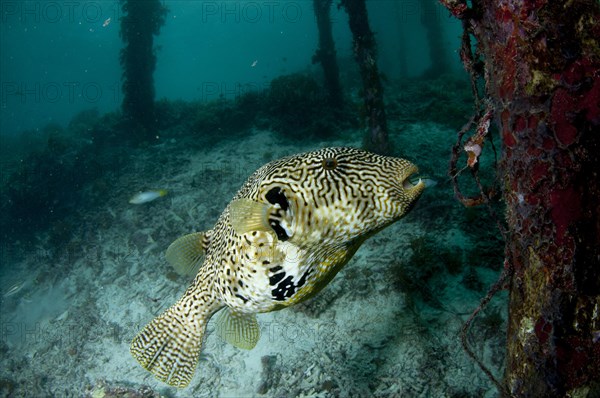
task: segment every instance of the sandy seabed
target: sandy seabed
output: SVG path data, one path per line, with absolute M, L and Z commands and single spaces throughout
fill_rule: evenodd
M 499 273 L 492 268 L 473 263 L 448 273 L 445 265 L 433 266 L 427 283 L 411 282 L 411 276 L 420 275 L 413 262 L 424 236 L 431 236 L 450 253 L 460 251 L 462 261 L 467 264 L 475 238 L 465 229 L 465 223 L 451 219 L 463 210 L 452 197 L 452 189 L 445 179 L 448 145 L 432 148 L 414 143 L 406 157 L 420 165 L 422 160 L 429 175 L 441 183 L 428 189 L 409 216 L 368 240 L 330 285 L 311 301 L 282 311 L 258 315 L 262 337 L 255 349 L 246 352 L 222 342 L 215 334 L 211 320 L 196 375 L 188 388 L 180 390 L 164 385 L 139 366 L 129 353 L 129 343 L 139 329 L 178 299 L 190 281 L 174 273 L 163 257 L 166 247 L 179 235 L 209 229 L 245 179 L 265 162 L 287 155 L 333 145 L 361 146 L 359 133 L 351 139 L 307 144 L 284 142 L 271 132 L 255 130 L 235 141 L 225 141 L 209 147 L 188 149 L 174 138 L 135 156 L 130 168 L 113 178 L 104 206 L 81 214 L 77 238 L 68 240 L 58 256 L 43 238 L 33 247 L 15 249 L 3 257 L 11 261 L 11 274 L 2 274 L 0 282 L 5 294 L 1 301 L 0 396 L 129 397 L 370 397 L 496 397 L 497 391 L 477 366 L 466 356 L 459 341 L 459 329 Z M 488 323 L 474 324 L 471 342 L 477 355 L 498 375 L 502 373 L 506 297 L 502 295 L 486 310 Z M 170 194 L 153 202 L 138 206 L 127 203 L 130 196 L 139 190 L 168 189 Z M 424 133 L 450 136 L 454 133 L 431 124 L 414 124 L 403 128 L 406 137 Z M 426 262 L 444 261 L 431 247 Z M 465 278 L 474 276 L 480 289 L 465 286 Z M 19 290 L 8 295 L 8 289 L 16 284 Z

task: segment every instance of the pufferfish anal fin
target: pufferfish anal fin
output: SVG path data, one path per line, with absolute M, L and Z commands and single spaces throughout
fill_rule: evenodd
M 235 232 L 239 235 L 254 231 L 273 232 L 268 219 L 270 209 L 274 206 L 268 204 L 257 202 L 250 199 L 238 199 L 230 202 L 229 211 L 230 223 Z
M 206 233 L 202 232 L 198 232 L 186 235 L 185 235 L 174 241 L 168 248 L 165 255 L 167 260 L 178 274 L 192 276 L 196 274 L 201 266 L 207 243 Z
M 260 329 L 255 314 L 235 314 L 226 308 L 220 312 L 216 321 L 216 332 L 219 337 L 225 341 L 239 348 L 249 350 L 255 347 L 260 338 Z

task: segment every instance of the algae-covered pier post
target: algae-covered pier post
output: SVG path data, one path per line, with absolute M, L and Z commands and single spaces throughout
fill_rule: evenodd
M 597 396 L 600 390 L 598 379 L 600 372 L 600 208 L 597 201 L 600 196 L 600 107 L 600 4 L 595 0 L 582 0 L 570 2 L 543 1 L 441 0 L 454 16 L 462 20 L 467 34 L 474 36 L 484 64 L 483 77 L 502 143 L 503 194 L 507 207 L 508 234 L 505 253 L 510 295 L 507 341 L 507 365 L 504 382 L 505 394 L 518 397 Z M 475 64 L 466 45 L 461 53 L 468 70 Z
M 380 79 L 377 63 L 376 40 L 369 24 L 365 0 L 344 0 L 340 3 L 345 7 L 348 14 L 350 30 L 354 40 L 354 56 L 359 66 L 362 79 L 364 95 L 364 101 L 367 129 L 364 145 L 367 150 L 382 154 L 388 154 L 392 152 L 389 140 L 383 96 L 383 89 Z
M 332 0 L 314 0 L 313 5 L 316 20 L 319 33 L 319 46 L 313 58 L 313 62 L 317 62 L 321 64 L 323 68 L 325 84 L 328 94 L 330 103 L 332 107 L 340 107 L 343 103 L 343 97 L 341 85 L 339 78 L 339 68 L 337 63 L 335 45 L 333 37 L 330 11 L 332 4 Z
M 422 0 L 421 3 L 423 8 L 423 12 L 421 16 L 421 23 L 427 33 L 427 39 L 429 51 L 430 65 L 428 69 L 424 71 L 423 76 L 430 78 L 435 78 L 447 73 L 449 62 L 447 53 L 445 50 L 445 37 L 441 19 L 442 15 L 438 11 L 439 5 L 436 0 Z
M 136 1 L 132 0 L 122 0 L 121 5 L 124 15 L 121 19 L 120 35 L 125 45 L 121 52 L 120 60 L 123 71 L 123 97 L 122 108 L 125 116 L 133 126 L 134 134 L 142 141 L 150 141 L 155 135 L 156 121 L 154 109 L 154 98 L 155 94 L 153 76 L 156 64 L 156 59 L 153 36 L 158 34 L 165 21 L 167 10 L 159 0 Z

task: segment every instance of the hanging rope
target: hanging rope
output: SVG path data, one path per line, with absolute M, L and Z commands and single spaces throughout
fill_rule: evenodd
M 491 122 L 494 116 L 494 107 L 490 100 L 481 100 L 477 83 L 483 72 L 482 64 L 478 57 L 473 54 L 470 37 L 469 20 L 463 17 L 468 13 L 468 8 L 462 6 L 465 2 L 459 1 L 442 1 L 447 7 L 451 5 L 450 12 L 458 13 L 463 22 L 463 34 L 460 55 L 465 68 L 469 74 L 476 112 L 457 134 L 457 139 L 452 148 L 449 169 L 449 173 L 456 198 L 465 206 L 470 207 L 485 204 L 505 241 L 507 237 L 506 231 L 491 204 L 491 200 L 496 194 L 497 172 L 494 182 L 490 188 L 484 188 L 479 177 L 480 158 L 482 154 L 485 142 L 489 142 L 492 147 L 494 155 L 493 169 L 497 171 L 497 153 L 489 133 Z M 505 289 L 507 280 L 512 277 L 513 271 L 512 266 L 505 260 L 503 271 L 495 282 L 463 325 L 460 332 L 460 338 L 462 346 L 467 355 L 473 360 L 496 387 L 502 396 L 511 397 L 510 390 L 502 381 L 497 379 L 484 363 L 477 356 L 471 348 L 468 342 L 468 332 L 474 320 L 481 311 L 485 309 L 497 292 Z M 479 192 L 477 196 L 466 196 L 461 191 L 458 180 L 459 176 L 466 170 L 470 171 Z M 459 169 L 458 164 L 464 152 L 467 156 L 466 165 Z M 474 134 L 464 142 L 465 135 L 474 129 Z

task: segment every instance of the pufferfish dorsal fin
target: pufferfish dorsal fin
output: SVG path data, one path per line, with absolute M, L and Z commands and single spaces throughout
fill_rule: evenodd
M 196 232 L 181 237 L 175 240 L 168 248 L 166 252 L 166 258 L 167 260 L 178 274 L 192 276 L 196 274 L 201 266 L 206 247 L 207 241 L 205 232 Z
M 272 205 L 258 202 L 248 199 L 238 199 L 231 202 L 229 209 L 230 223 L 235 232 L 239 235 L 254 231 L 273 232 L 268 220 L 269 212 L 273 207 Z
M 260 338 L 260 329 L 255 314 L 244 314 L 232 313 L 230 309 L 226 308 L 220 312 L 216 321 L 216 332 L 219 337 L 225 341 L 239 348 L 249 350 L 255 347 Z

